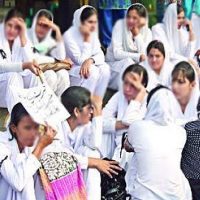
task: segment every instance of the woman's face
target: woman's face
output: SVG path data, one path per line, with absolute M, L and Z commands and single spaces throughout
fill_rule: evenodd
M 7 39 L 7 40 L 12 41 L 14 41 L 19 34 L 20 32 L 20 28 L 18 24 L 18 18 L 16 17 L 14 17 L 12 18 L 5 23 L 5 35 Z
M 138 93 L 138 91 L 132 83 L 132 76 L 130 72 L 126 74 L 123 81 L 123 89 L 124 95 L 128 101 L 135 99 Z M 134 72 L 135 76 L 139 77 L 139 74 L 135 73 Z
M 146 19 L 144 17 L 140 17 L 137 12 L 136 10 L 130 10 L 128 13 L 126 20 L 127 26 L 129 30 L 130 30 L 135 27 L 141 28 L 142 27 L 146 24 Z
M 82 26 L 86 27 L 88 32 L 91 32 L 89 33 L 94 32 L 95 32 L 97 28 L 97 16 L 98 15 L 94 14 L 91 16 L 82 23 Z
M 183 102 L 184 101 L 185 103 L 185 100 L 189 100 L 191 95 L 191 93 L 193 89 L 195 86 L 195 81 L 191 82 L 185 77 L 184 76 L 180 74 L 176 79 L 176 77 L 172 79 L 172 90 L 174 94 L 179 102 Z
M 81 111 L 78 111 L 77 120 L 79 125 L 84 125 L 88 123 L 89 123 L 92 118 L 93 110 L 91 104 L 87 104 L 89 105 L 84 106 Z
M 31 147 L 33 146 L 36 139 L 39 133 L 39 128 L 38 124 L 33 121 L 31 117 L 27 115 L 28 116 L 24 116 L 20 121 L 17 126 L 13 125 L 11 125 L 12 132 L 16 135 L 18 143 L 22 147 Z
M 179 29 L 183 24 L 184 26 L 185 20 L 185 14 L 183 10 L 182 12 L 181 12 L 177 15 L 177 19 L 178 27 Z
M 149 53 L 148 56 L 148 62 L 150 66 L 155 72 L 159 74 L 161 70 L 164 63 L 165 58 L 164 57 L 164 56 L 158 49 L 154 48 L 152 48 Z
M 52 22 L 47 18 L 44 16 L 42 16 L 37 19 L 35 30 L 37 38 L 41 40 L 45 38 L 50 30 L 50 26 L 49 28 L 48 23 Z

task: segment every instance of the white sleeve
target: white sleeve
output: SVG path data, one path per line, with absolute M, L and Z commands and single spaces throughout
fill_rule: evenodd
M 62 41 L 58 42 L 57 41 L 56 47 L 51 50 L 50 54 L 52 57 L 57 59 L 58 60 L 64 60 L 65 58 L 65 53 L 66 55 L 65 50 L 64 42 Z
M 116 124 L 117 118 L 116 120 L 117 112 L 119 97 L 119 93 L 116 93 L 108 102 L 103 110 L 103 132 L 115 132 L 116 130 Z
M 23 62 L 32 62 L 34 58 L 34 55 L 31 43 L 29 42 L 31 41 L 27 41 L 26 45 L 23 47 L 21 47 L 22 54 L 23 60 L 22 58 Z
M 105 61 L 105 57 L 102 50 L 101 51 L 101 47 L 97 34 L 94 39 L 94 43 L 93 41 L 94 47 L 93 52 L 94 52 L 92 56 L 90 57 L 94 59 L 95 63 L 95 65 L 100 65 L 104 63 Z
M 131 100 L 127 108 L 124 116 L 122 120 L 123 124 L 128 125 L 128 126 L 132 124 L 134 121 L 143 119 L 144 115 L 145 115 L 143 110 L 142 105 L 139 101 L 133 100 Z
M 1 73 L 10 72 L 21 72 L 23 71 L 22 64 L 21 62 L 17 63 L 4 63 L 0 61 L 0 75 Z
M 76 40 L 73 38 L 69 32 L 66 32 L 63 37 L 64 39 L 65 47 L 67 55 L 76 65 L 80 65 L 81 66 L 84 61 L 92 56 L 92 44 L 87 42 L 83 42 L 82 49 L 79 46 Z
M 124 51 L 123 46 L 123 32 L 120 21 L 118 21 L 113 28 L 112 35 L 112 45 L 114 57 L 116 61 L 117 61 L 127 58 L 131 58 L 136 61 L 138 62 L 140 57 L 141 53 L 135 53 Z
M 81 169 L 87 169 L 88 167 L 88 157 L 83 156 L 79 154 L 73 154 L 77 159 L 79 164 L 80 164 Z
M 35 61 L 36 60 L 38 64 L 47 63 L 54 63 L 55 61 L 55 59 L 53 57 L 39 54 L 40 53 L 35 53 L 34 56 Z
M 9 157 L 11 156 L 6 153 L 8 152 L 7 147 L 4 146 L 6 145 L 1 145 L 1 151 L 0 158 L 1 162 L 6 156 L 8 156 L 3 162 L 1 166 L 0 172 L 3 177 L 13 189 L 19 192 L 22 191 L 25 186 L 31 177 L 33 177 L 33 176 L 39 168 L 40 167 L 40 163 L 36 157 L 32 154 L 31 153 L 28 157 L 23 153 L 18 154 L 15 159 L 17 161 L 14 163 L 12 162 Z
M 194 58 L 195 52 L 195 50 L 196 40 L 192 41 L 189 41 L 189 33 L 184 29 L 182 30 L 181 31 L 181 37 L 183 37 L 182 40 L 182 48 L 183 56 L 187 57 L 188 58 Z
M 103 124 L 102 120 L 102 116 L 98 116 L 93 118 L 91 124 L 85 128 L 83 135 L 84 133 L 84 141 L 85 145 L 94 150 L 99 149 L 100 149 L 102 140 Z

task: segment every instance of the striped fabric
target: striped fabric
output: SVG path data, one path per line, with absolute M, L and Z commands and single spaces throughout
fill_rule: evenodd
M 81 170 L 78 164 L 77 165 L 77 160 L 71 155 L 65 152 L 62 152 L 58 153 L 48 153 L 43 156 L 41 160 L 42 168 L 39 169 L 42 184 L 45 192 L 46 200 L 85 200 L 87 199 L 85 186 Z

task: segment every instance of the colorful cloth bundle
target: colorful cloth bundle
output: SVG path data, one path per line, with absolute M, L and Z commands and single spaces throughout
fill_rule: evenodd
M 46 199 L 47 200 L 85 200 L 87 199 L 85 186 L 82 173 L 77 161 L 75 157 L 72 155 L 68 153 L 64 152 L 51 152 L 42 156 L 40 160 L 42 166 L 39 171 L 40 171 L 40 175 L 42 184 L 44 188 Z

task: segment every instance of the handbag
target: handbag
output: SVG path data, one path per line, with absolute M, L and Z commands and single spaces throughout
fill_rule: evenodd
M 131 200 L 131 195 L 127 193 L 126 188 L 125 176 L 126 172 L 123 168 L 121 171 L 118 171 L 118 175 L 113 174 L 113 178 L 110 178 L 107 174 L 103 173 L 101 173 L 101 200 L 127 200 L 127 198 L 130 200 Z M 104 160 L 108 160 L 110 159 L 104 158 Z

